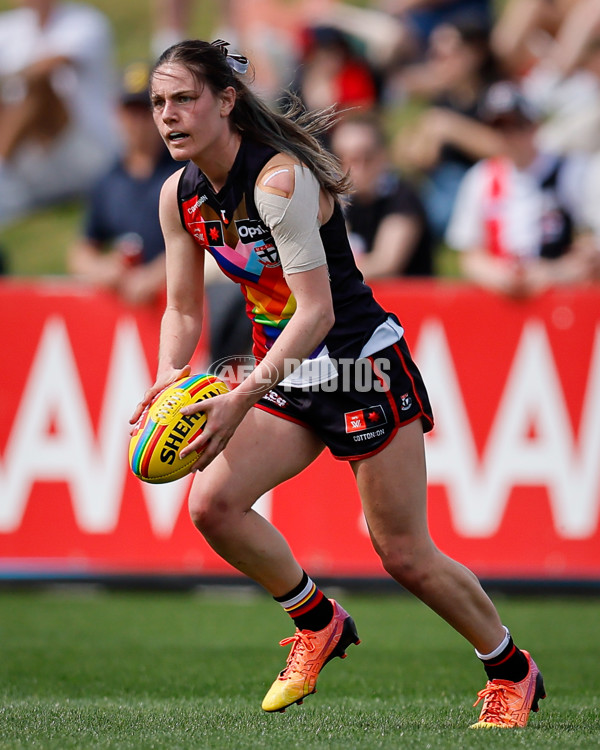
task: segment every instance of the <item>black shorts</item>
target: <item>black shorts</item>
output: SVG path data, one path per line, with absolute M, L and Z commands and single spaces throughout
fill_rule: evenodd
M 369 357 L 356 361 L 342 360 L 338 362 L 338 377 L 329 382 L 304 388 L 277 386 L 265 394 L 255 406 L 263 410 L 311 429 L 329 448 L 334 457 L 343 460 L 357 460 L 370 456 L 385 447 L 393 438 L 399 427 L 420 418 L 425 433 L 433 428 L 433 416 L 427 392 L 419 371 L 412 359 L 407 344 L 403 339 Z

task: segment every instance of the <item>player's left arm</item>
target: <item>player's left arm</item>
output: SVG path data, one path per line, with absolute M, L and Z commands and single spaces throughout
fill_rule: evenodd
M 319 233 L 320 223 L 328 220 L 333 210 L 333 199 L 322 191 L 313 175 L 298 164 L 275 157 L 275 163 L 271 163 L 258 179 L 255 196 L 259 213 L 271 231 L 278 249 L 286 280 L 296 302 L 296 309 L 288 323 L 265 357 L 245 380 L 229 394 L 186 407 L 185 411 L 204 411 L 208 417 L 206 428 L 200 436 L 183 451 L 182 456 L 193 450 L 205 450 L 194 469 L 202 470 L 222 451 L 246 413 L 266 392 L 285 377 L 290 362 L 300 362 L 310 355 L 324 339 L 334 323 L 334 314 L 326 255 Z
M 323 340 L 335 321 L 326 254 L 320 234 L 320 226 L 330 218 L 333 210 L 333 198 L 322 189 L 312 172 L 286 155 L 280 153 L 269 162 L 259 177 L 255 193 L 255 201 L 262 219 L 270 229 L 278 250 L 286 281 L 296 303 L 296 309 L 291 319 L 264 359 L 268 368 L 278 370 L 283 379 L 286 359 L 300 361 L 309 356 Z M 263 378 L 267 374 L 256 369 L 251 376 Z M 261 393 L 265 393 L 274 383 L 270 383 Z M 250 381 L 249 386 L 256 387 L 259 383 Z

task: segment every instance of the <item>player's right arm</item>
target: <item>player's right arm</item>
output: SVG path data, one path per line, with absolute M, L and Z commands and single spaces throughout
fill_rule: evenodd
M 167 179 L 161 191 L 159 211 L 161 226 L 165 242 L 167 301 L 161 324 L 158 367 L 155 382 L 145 393 L 129 421 L 135 423 L 145 407 L 167 385 L 190 374 L 189 362 L 193 354 L 202 330 L 204 292 L 204 252 L 181 224 L 177 196 L 177 188 L 181 170 Z

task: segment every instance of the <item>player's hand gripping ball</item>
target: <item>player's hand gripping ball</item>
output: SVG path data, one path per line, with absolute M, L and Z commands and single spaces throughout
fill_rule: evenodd
M 182 379 L 172 384 L 159 393 L 141 415 L 133 430 L 129 447 L 129 462 L 132 472 L 143 481 L 156 484 L 170 482 L 187 475 L 200 454 L 194 450 L 183 459 L 178 458 L 180 451 L 198 436 L 204 428 L 207 418 L 205 414 L 201 412 L 185 415 L 180 414 L 184 406 L 226 393 L 229 389 L 224 382 L 215 376 L 204 374 L 197 374 Z

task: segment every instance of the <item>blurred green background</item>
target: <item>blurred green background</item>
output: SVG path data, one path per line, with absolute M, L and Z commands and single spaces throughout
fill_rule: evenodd
M 75 200 L 62 205 L 42 210 L 0 230 L 0 242 L 7 260 L 7 272 L 13 275 L 44 275 L 65 273 L 65 261 L 66 249 L 73 241 L 79 228 L 83 205 L 81 201 Z M 131 61 L 150 58 L 150 40 L 152 29 L 152 0 L 95 0 L 89 3 L 106 13 L 113 25 L 115 40 L 117 66 L 121 67 Z M 196 0 L 193 4 L 193 15 L 191 32 L 198 37 L 210 36 L 218 13 L 219 0 Z M 21 3 L 16 1 L 0 0 L 0 12 L 16 7 Z
M 64 274 L 66 249 L 74 241 L 80 225 L 83 208 L 83 200 L 74 200 L 67 203 L 39 211 L 5 228 L 0 228 L 0 246 L 6 259 L 7 273 L 22 276 Z M 105 12 L 112 23 L 115 39 L 115 62 L 119 68 L 134 60 L 150 59 L 150 42 L 153 25 L 152 11 L 154 0 L 83 0 Z M 190 35 L 202 38 L 211 38 L 219 20 L 221 0 L 194 0 Z M 386 113 L 389 129 L 394 131 L 405 122 L 411 120 L 419 110 L 419 106 L 409 104 Z M 454 253 L 441 246 L 436 257 L 436 270 L 439 275 L 455 276 L 458 272 Z M 18 0 L 0 0 L 0 12 L 19 6 Z M 368 5 L 370 0 L 346 0 L 349 4 Z M 496 0 L 497 7 L 501 8 L 504 0 Z

